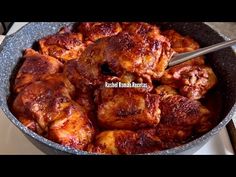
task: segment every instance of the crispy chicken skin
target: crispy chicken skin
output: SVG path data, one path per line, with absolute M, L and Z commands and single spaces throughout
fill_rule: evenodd
M 138 154 L 147 152 L 151 152 L 156 150 L 160 150 L 162 146 L 162 144 L 158 136 L 156 136 L 156 130 L 154 129 L 147 129 L 145 130 L 141 130 L 136 132 L 128 130 L 114 130 L 104 131 L 97 135 L 93 143 L 89 145 L 87 150 L 90 152 L 104 154 Z
M 81 54 L 84 50 L 86 46 L 85 45 L 82 41 L 82 34 L 78 33 L 73 33 L 66 29 L 62 29 L 61 31 L 56 34 L 45 37 L 39 40 L 40 49 L 41 53 L 54 57 L 58 59 L 63 62 L 65 62 L 72 59 L 76 59 L 80 57 Z
M 93 143 L 89 145 L 87 151 L 95 153 L 106 154 L 133 154 L 135 151 L 135 146 L 137 139 L 137 135 L 135 132 L 127 130 L 111 130 L 109 131 L 104 131 L 97 135 Z
M 98 106 L 98 113 L 97 111 L 98 121 L 100 126 L 109 129 L 120 129 L 133 130 L 146 127 L 155 127 L 159 123 L 160 119 L 159 101 L 159 97 L 156 95 L 145 93 L 135 93 L 135 89 L 114 89 L 112 94 L 112 88 L 106 88 L 101 91 L 100 96 L 101 102 Z
M 70 100 L 71 96 L 74 92 L 74 88 L 68 80 L 60 74 L 48 76 L 46 78 L 41 80 L 42 81 L 37 81 L 31 84 L 19 93 L 14 101 L 13 106 L 14 111 L 16 115 L 21 116 L 28 117 L 34 120 L 39 124 L 42 129 L 46 129 L 49 122 L 55 119 L 60 105 L 64 101 Z
M 184 127 L 191 126 L 195 125 L 199 123 L 201 119 L 205 119 L 205 116 L 209 116 L 210 114 L 209 110 L 200 104 L 200 102 L 193 100 L 187 98 L 179 95 L 173 95 L 175 96 L 170 96 L 162 100 L 160 104 L 161 116 L 161 123 L 167 125 L 183 126 Z
M 102 74 L 101 67 L 104 62 L 103 53 L 103 49 L 105 46 L 103 42 L 99 41 L 97 41 L 97 43 L 89 45 L 82 54 L 79 60 L 72 60 L 65 64 L 64 71 L 65 75 L 68 77 L 71 82 L 75 84 L 79 87 L 81 87 L 80 84 L 91 85 L 97 85 L 101 84 L 104 80 L 105 76 Z
M 14 85 L 13 88 L 16 93 L 18 93 L 24 89 L 25 87 L 33 82 L 41 79 L 41 78 L 61 71 L 62 69 L 63 64 L 56 59 L 52 57 L 45 55 L 43 55 L 29 48 L 25 50 L 23 58 L 25 59 L 25 60 L 23 64 L 19 70 L 15 79 Z
M 160 135 L 160 139 L 162 135 L 164 136 L 163 140 L 169 141 L 172 136 L 173 139 L 172 133 L 177 135 L 183 138 L 182 140 L 185 140 L 195 133 L 199 133 L 206 132 L 212 128 L 215 122 L 210 111 L 198 101 L 190 99 L 186 97 L 179 95 L 175 89 L 169 86 L 165 85 L 161 85 L 155 89 L 156 93 L 160 96 L 160 100 L 161 120 L 157 128 L 157 131 L 162 134 Z M 168 134 L 170 137 L 165 138 Z
M 108 37 L 115 35 L 122 31 L 122 29 L 119 23 L 115 22 L 82 22 L 84 23 L 79 23 L 74 31 L 82 33 L 85 39 L 85 41 L 90 41 L 94 42 L 99 39 L 101 38 Z
M 44 80 L 34 82 L 28 86 L 22 91 L 19 94 L 16 98 L 13 104 L 13 109 L 16 115 L 20 117 L 24 117 L 24 119 L 20 119 L 24 125 L 27 123 L 27 119 L 33 123 L 36 122 L 36 125 L 27 126 L 33 130 L 38 130 L 34 127 L 37 125 L 43 130 L 45 135 L 50 139 L 56 142 L 76 148 L 83 149 L 91 140 L 94 133 L 93 127 L 84 109 L 75 102 L 71 100 L 71 95 L 73 95 L 74 89 L 73 85 L 62 75 L 57 74 L 46 77 Z
M 88 144 L 92 141 L 95 131 L 93 126 L 91 122 L 88 118 L 86 112 L 86 110 L 73 101 L 70 100 L 70 101 L 66 103 L 65 102 L 63 107 L 60 111 L 59 114 L 59 118 L 56 119 L 49 124 L 48 133 L 47 137 L 51 140 L 52 140 L 63 145 L 69 146 L 76 149 L 84 150 Z
M 175 126 L 168 125 L 160 123 L 156 128 L 155 131 L 155 136 L 156 136 L 160 139 L 161 143 L 161 149 L 167 149 L 182 145 L 183 144 L 187 142 L 191 137 L 193 133 L 193 128 L 191 127 Z
M 144 40 L 137 35 L 130 33 L 126 32 L 122 32 L 105 40 L 109 41 L 108 42 L 105 52 L 104 57 L 111 69 L 119 75 L 121 75 L 125 72 L 134 73 L 139 76 L 146 77 L 154 79 L 160 78 L 163 74 L 173 53 L 167 38 L 164 38 L 164 36 L 158 35 L 151 38 L 147 37 L 147 40 Z
M 181 126 L 185 127 L 189 126 L 193 126 L 199 123 L 203 120 L 207 119 L 210 115 L 210 111 L 199 102 L 200 101 L 190 99 L 186 97 L 177 94 L 177 92 L 172 88 L 168 86 L 163 85 L 158 87 L 155 90 L 157 94 L 161 97 L 160 100 L 161 119 L 160 123 L 165 125 L 172 126 Z
M 158 125 L 158 127 L 149 129 L 141 129 L 137 131 L 123 130 L 112 130 L 104 131 L 98 134 L 95 138 L 93 143 L 88 145 L 87 151 L 94 153 L 105 154 L 140 154 L 144 153 L 157 151 L 175 147 L 180 145 L 184 143 L 191 135 L 191 130 L 187 129 L 180 129 L 177 127 L 170 127 L 166 126 Z

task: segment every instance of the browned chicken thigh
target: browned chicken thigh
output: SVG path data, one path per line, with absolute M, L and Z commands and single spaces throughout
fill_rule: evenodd
M 83 23 L 79 23 L 74 31 L 82 33 L 85 39 L 85 41 L 90 41 L 94 42 L 99 39 L 106 37 L 109 37 L 117 34 L 122 31 L 122 29 L 119 23 L 115 22 L 81 22 Z
M 100 94 L 101 100 L 98 104 L 98 113 L 97 111 L 98 121 L 100 126 L 109 129 L 120 129 L 133 130 L 146 127 L 154 127 L 158 124 L 160 120 L 159 97 L 156 95 L 145 93 L 137 93 L 135 89 L 129 88 L 131 89 L 116 89 L 106 88 L 101 91 Z
M 42 53 L 56 58 L 63 62 L 65 62 L 72 59 L 76 59 L 80 57 L 81 54 L 84 50 L 85 49 L 85 45 L 82 41 L 82 34 L 78 33 L 73 33 L 68 30 L 64 29 L 61 30 L 61 31 L 56 34 L 45 37 L 39 40 L 40 50 Z
M 94 133 L 93 127 L 84 109 L 75 102 L 71 100 L 71 95 L 73 95 L 74 89 L 73 85 L 61 74 L 57 74 L 48 76 L 40 81 L 36 81 L 28 86 L 22 91 L 19 94 L 16 98 L 13 104 L 13 109 L 16 115 L 20 117 L 24 117 L 24 119 L 21 119 L 25 125 L 27 123 L 27 119 L 37 123 L 40 127 L 40 129 L 44 131 L 44 135 L 50 139 L 61 144 L 70 146 L 75 148 L 82 149 L 90 142 Z M 33 125 L 31 130 L 37 130 Z
M 15 82 L 13 87 L 15 92 L 18 93 L 22 90 L 28 85 L 35 81 L 40 80 L 44 77 L 58 72 L 62 70 L 62 68 L 63 64 L 56 59 L 52 57 L 45 55 L 43 55 L 37 52 L 32 49 L 26 49 L 23 56 L 24 60 L 23 64 L 19 70 L 15 79 Z
M 206 125 L 211 118 L 211 112 L 204 106 L 198 101 L 190 99 L 186 97 L 177 94 L 177 91 L 172 88 L 171 86 L 162 85 L 156 88 L 156 92 L 161 98 L 160 100 L 161 120 L 159 124 L 156 129 L 157 130 L 157 134 L 163 142 L 163 148 L 170 148 L 179 145 L 183 143 L 194 134 L 196 127 L 201 127 L 205 126 L 209 131 L 210 127 Z
M 88 149 L 87 149 L 89 152 L 105 154 L 141 154 L 143 153 L 157 151 L 161 149 L 162 145 L 160 138 L 156 135 L 156 130 L 154 129 L 146 129 L 142 130 L 139 130 L 135 132 L 134 131 L 126 130 L 112 130 L 104 131 L 98 134 L 95 138 L 93 144 L 88 145 Z
M 147 40 L 140 38 L 138 34 L 134 34 L 124 31 L 115 36 L 113 36 L 107 39 L 108 43 L 105 52 L 104 57 L 111 69 L 119 75 L 121 75 L 125 72 L 133 73 L 139 76 L 155 79 L 160 78 L 163 74 L 173 53 L 172 49 L 170 48 L 170 44 L 167 38 L 159 34 L 152 36 L 145 36 Z

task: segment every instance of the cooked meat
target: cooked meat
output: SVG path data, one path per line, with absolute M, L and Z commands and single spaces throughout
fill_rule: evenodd
M 198 101 L 187 98 L 179 95 L 174 88 L 165 85 L 161 85 L 155 89 L 156 93 L 161 97 L 160 100 L 161 119 L 159 124 L 156 129 L 157 131 L 156 133 L 163 143 L 163 147 L 164 149 L 173 147 L 184 143 L 188 139 L 196 132 L 205 132 L 211 129 L 213 124 L 212 119 L 212 115 L 210 111 Z
M 162 84 L 165 84 L 175 88 L 179 90 L 180 94 L 189 98 L 194 99 L 199 99 L 203 97 L 208 90 L 215 86 L 217 79 L 213 71 L 210 67 L 203 65 L 198 65 L 193 61 L 191 62 L 187 62 L 177 65 L 166 70 L 164 74 L 160 80 Z
M 140 22 L 83 22 L 70 27 L 63 27 L 58 33 L 39 39 L 40 52 L 30 49 L 26 50 L 24 56 L 25 60 L 17 75 L 13 87 L 16 97 L 13 103 L 13 112 L 23 125 L 42 136 L 63 145 L 93 153 L 110 154 L 140 154 L 154 152 L 176 147 L 186 143 L 208 131 L 217 124 L 219 111 L 215 111 L 216 105 L 207 101 L 209 96 L 208 91 L 216 85 L 217 79 L 212 69 L 206 65 L 203 56 L 198 57 L 173 67 L 167 68 L 169 62 L 174 54 L 193 51 L 200 47 L 198 43 L 188 36 L 183 36 L 173 30 L 161 31 L 156 25 Z
M 48 133 L 48 138 L 56 142 L 76 148 L 82 149 L 91 141 L 94 130 L 86 114 L 85 110 L 72 100 L 70 95 L 73 95 L 74 88 L 68 80 L 62 75 L 57 74 L 46 77 L 44 80 L 34 82 L 25 88 L 16 98 L 13 104 L 13 108 L 15 113 L 18 117 L 23 117 L 36 122 L 45 133 Z M 26 120 L 20 119 L 24 123 L 26 123 Z M 28 127 L 34 130 L 34 125 L 33 127 Z
M 74 87 L 64 76 L 57 74 L 56 75 L 50 76 L 40 81 L 36 81 L 28 86 L 18 94 L 13 104 L 13 108 L 16 114 L 20 116 L 28 117 L 34 120 L 39 124 L 42 129 L 46 129 L 49 122 L 56 118 L 55 115 L 57 115 L 60 104 L 64 101 L 69 101 L 74 91 Z
M 198 47 L 200 47 L 198 43 L 188 36 L 183 36 L 178 33 L 174 30 L 167 30 L 160 33 L 169 39 L 171 44 L 171 47 L 175 52 L 179 53 L 190 52 L 200 48 Z
M 135 89 L 121 89 L 119 90 L 115 89 L 112 94 L 110 87 L 101 91 L 101 104 L 98 104 L 98 113 L 97 113 L 99 125 L 102 127 L 109 129 L 121 129 L 132 130 L 147 127 L 154 127 L 158 124 L 160 120 L 159 99 L 157 95 L 142 93 L 135 93 Z
M 136 132 L 128 130 L 116 130 L 104 131 L 97 135 L 93 143 L 89 145 L 87 150 L 90 152 L 96 153 L 109 154 L 138 154 L 160 150 L 162 146 L 162 143 L 160 139 L 156 134 L 156 130 L 154 129 L 148 129 L 146 130 L 141 130 Z
M 87 151 L 95 153 L 106 154 L 134 154 L 135 152 L 135 147 L 137 139 L 137 135 L 135 132 L 127 130 L 111 130 L 109 131 L 104 131 L 97 135 L 93 143 L 89 145 Z
M 17 94 L 21 91 L 28 85 L 35 81 L 41 80 L 43 77 L 59 72 L 62 68 L 63 64 L 56 59 L 52 57 L 45 55 L 40 54 L 32 49 L 26 49 L 23 57 L 25 60 L 23 64 L 19 70 L 15 79 L 14 88 L 14 90 Z
M 187 98 L 179 95 L 174 95 L 172 96 L 166 97 L 165 99 L 161 100 L 160 106 L 161 114 L 161 123 L 163 124 L 175 126 L 192 126 L 197 124 L 203 117 L 208 116 L 209 116 L 210 112 L 205 107 L 200 104 L 200 102 L 193 100 Z
M 65 68 L 64 70 L 65 74 L 69 79 L 73 83 L 81 87 L 80 83 L 84 84 L 89 85 L 97 85 L 103 83 L 103 82 L 107 76 L 102 74 L 102 64 L 104 63 L 103 52 L 103 47 L 106 47 L 105 46 L 102 41 L 98 41 L 94 44 L 92 44 L 88 46 L 82 54 L 79 60 L 72 60 L 65 64 Z
M 126 32 L 122 32 L 117 35 L 106 39 L 107 41 L 107 47 L 105 48 L 105 52 L 104 57 L 111 69 L 120 76 L 125 72 L 134 73 L 145 78 L 150 78 L 155 79 L 160 78 L 163 74 L 173 53 L 172 49 L 170 48 L 170 44 L 167 39 L 160 35 L 160 34 L 153 37 L 149 35 L 146 40 L 142 39 L 137 35 Z
M 191 137 L 193 134 L 193 128 L 188 126 L 187 127 L 179 126 L 174 125 L 174 126 L 160 123 L 156 128 L 155 131 L 155 136 L 159 137 L 159 138 L 161 142 L 161 149 L 167 149 L 182 145 L 183 144 L 187 142 Z
M 97 123 L 96 108 L 97 106 L 94 101 L 94 88 L 89 86 L 85 86 L 87 85 L 84 86 L 79 88 L 76 88 L 75 95 L 73 98 L 77 104 L 78 103 L 81 107 L 82 106 L 86 112 L 88 117 L 91 121 L 96 129 L 99 129 L 98 125 L 97 127 Z
M 184 143 L 191 135 L 191 131 L 186 129 L 181 130 L 176 127 L 170 127 L 158 125 L 158 127 L 154 129 L 142 129 L 135 132 L 128 130 L 114 130 L 104 131 L 98 134 L 95 138 L 93 143 L 88 146 L 87 151 L 94 153 L 107 154 L 140 154 L 162 150 L 175 147 Z
M 175 88 L 179 89 L 180 94 L 189 98 L 194 99 L 199 99 L 203 97 L 205 93 L 215 85 L 217 80 L 215 75 L 212 69 L 204 64 L 204 57 L 198 57 L 191 60 L 167 69 L 164 74 L 160 80 L 162 84 L 170 85 Z M 191 38 L 187 36 L 182 36 L 174 30 L 168 30 L 161 33 L 169 39 L 171 43 L 171 47 L 178 53 L 187 52 L 193 51 L 199 48 L 199 44 Z
M 167 85 L 161 85 L 157 87 L 156 86 L 155 92 L 159 95 L 161 100 L 167 98 L 165 97 L 176 95 L 178 94 L 177 91 L 173 88 Z
M 101 38 L 108 37 L 115 35 L 122 31 L 122 29 L 119 23 L 115 22 L 84 22 L 82 23 L 78 23 L 80 24 L 76 27 L 75 31 L 78 32 L 82 33 L 85 38 L 85 41 L 90 41 L 94 42 L 99 39 Z
M 169 60 L 171 56 L 170 48 L 168 46 L 168 42 L 155 41 L 151 44 L 152 43 L 145 43 L 134 36 L 132 36 L 127 33 L 119 33 L 118 35 L 108 38 L 104 38 L 87 47 L 85 51 L 82 54 L 79 60 L 78 59 L 76 64 L 74 61 L 74 71 L 76 71 L 76 76 L 73 77 L 79 77 L 79 81 L 82 79 L 89 84 L 95 85 L 100 84 L 106 80 L 108 76 L 102 73 L 102 67 L 105 63 L 109 66 L 110 70 L 118 76 L 121 76 L 127 73 L 132 73 L 138 76 L 145 78 L 150 82 L 151 78 L 158 78 L 162 76 Z
M 68 102 L 63 104 L 65 104 L 58 114 L 58 118 L 51 122 L 50 123 L 48 129 L 48 134 L 47 138 L 63 145 L 69 146 L 76 149 L 84 150 L 88 144 L 92 141 L 95 131 L 92 124 L 88 118 L 84 108 L 72 101 Z
M 83 44 L 82 39 L 82 34 L 78 33 L 73 33 L 65 29 L 62 29 L 61 31 L 56 34 L 45 37 L 39 40 L 40 49 L 43 54 L 49 55 L 58 59 L 63 62 L 65 62 L 72 59 L 78 59 L 85 48 L 85 44 Z

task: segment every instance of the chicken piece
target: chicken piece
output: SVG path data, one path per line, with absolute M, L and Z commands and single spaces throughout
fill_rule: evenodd
M 32 82 L 40 80 L 41 78 L 61 71 L 63 64 L 56 59 L 52 57 L 45 55 L 40 54 L 32 49 L 31 50 L 30 48 L 25 50 L 24 57 L 25 60 L 23 64 L 19 70 L 16 77 L 13 88 L 16 93 L 18 93 L 23 90 L 26 86 L 32 83 Z
M 50 35 L 39 40 L 40 50 L 43 54 L 49 55 L 58 59 L 63 62 L 65 62 L 72 59 L 78 59 L 85 48 L 86 47 L 84 43 L 83 45 L 82 38 L 82 34 L 78 33 L 73 33 L 66 29 L 62 29 L 62 30 L 57 33 L 58 34 Z
M 160 33 L 169 39 L 171 44 L 171 47 L 175 52 L 179 53 L 190 52 L 200 48 L 198 47 L 200 47 L 198 43 L 188 36 L 183 36 L 178 33 L 174 30 L 167 30 Z
M 127 89 L 114 89 L 108 88 L 101 91 L 100 100 L 100 104 L 98 104 L 98 113 L 97 113 L 99 125 L 105 128 L 110 129 L 120 129 L 133 130 L 146 127 L 154 127 L 158 124 L 160 120 L 159 97 L 156 95 L 145 93 L 139 93 L 134 89 L 129 88 Z
M 91 122 L 88 118 L 86 112 L 83 107 L 79 106 L 79 105 L 72 101 L 68 101 L 67 106 L 64 106 L 60 111 L 58 117 L 60 117 L 54 120 L 55 121 L 50 122 L 48 129 L 48 133 L 47 138 L 60 144 L 81 150 L 84 150 L 87 146 L 92 140 L 95 133 L 95 130 Z
M 66 63 L 64 68 L 64 72 L 68 79 L 79 88 L 82 86 L 87 85 L 98 85 L 102 83 L 107 77 L 107 76 L 102 74 L 102 66 L 104 62 L 103 52 L 105 45 L 106 44 L 100 41 L 97 41 L 97 43 L 89 45 L 82 54 L 79 60 L 72 60 Z
M 134 35 L 141 40 L 147 40 L 151 42 L 153 40 L 159 40 L 163 42 L 164 42 L 169 39 L 160 34 L 161 32 L 157 26 L 148 23 L 142 22 L 122 22 L 121 25 L 124 32 L 128 32 L 129 34 Z
M 171 46 L 171 47 L 175 52 L 180 53 L 191 52 L 200 48 L 200 46 L 198 43 L 188 36 L 183 36 L 176 32 L 177 31 L 171 30 L 167 30 L 162 32 L 162 34 L 170 40 Z M 199 56 L 183 63 L 185 65 L 203 65 L 205 64 L 205 60 L 204 56 Z
M 194 132 L 192 127 L 186 127 L 173 125 L 168 125 L 160 123 L 156 128 L 154 138 L 155 136 L 159 138 L 161 142 L 161 150 L 173 148 L 177 146 L 179 146 L 189 141 L 191 138 Z
M 162 84 L 170 85 L 175 88 L 179 89 L 180 94 L 189 98 L 194 99 L 199 99 L 203 97 L 205 93 L 215 85 L 217 80 L 215 75 L 211 68 L 204 65 L 204 58 L 205 57 L 201 56 L 173 67 L 172 67 L 165 71 L 165 72 L 161 79 L 160 79 Z M 178 53 L 189 52 L 193 51 L 199 48 L 199 44 L 188 36 L 182 36 L 174 30 L 168 30 L 161 33 L 169 39 L 171 43 L 171 47 Z
M 48 76 L 40 81 L 37 81 L 31 84 L 19 93 L 13 103 L 13 109 L 17 117 L 27 117 L 36 121 L 42 129 L 46 131 L 48 123 L 52 121 L 57 118 L 57 116 L 60 111 L 60 106 L 62 106 L 69 101 L 74 92 L 74 88 L 71 84 L 63 75 L 59 74 Z
M 94 93 L 94 89 L 93 87 L 84 85 L 85 86 L 79 87 L 81 88 L 76 88 L 76 93 L 74 97 L 73 96 L 73 100 L 85 109 L 86 112 L 88 117 L 93 124 L 94 128 L 97 130 L 99 130 L 99 127 L 97 125 L 97 115 L 96 117 L 97 111 L 96 113 L 97 106 L 94 101 L 95 98 Z
M 211 111 L 209 110 L 198 101 L 189 99 L 185 97 L 178 95 L 174 88 L 166 85 L 162 85 L 155 88 L 156 93 L 161 97 L 160 102 L 161 116 L 161 120 L 159 125 L 157 127 L 158 135 L 163 141 L 162 135 L 165 139 L 176 139 L 176 135 L 183 135 L 183 139 L 180 140 L 185 140 L 195 133 L 201 134 L 202 133 L 208 131 L 213 127 L 214 123 L 213 115 Z M 167 147 L 172 146 L 170 143 Z M 166 138 L 165 137 L 168 135 L 168 137 Z
M 175 88 L 179 90 L 180 94 L 187 97 L 191 99 L 195 99 L 196 100 L 202 98 L 205 94 L 209 90 L 215 86 L 217 82 L 217 80 L 216 76 L 211 68 L 207 66 L 195 64 L 194 60 L 193 62 L 188 61 L 188 62 L 183 63 L 170 68 L 166 70 L 160 81 L 163 84 L 165 84 Z
M 36 122 L 44 132 L 47 136 L 46 137 L 58 143 L 79 149 L 85 148 L 87 144 L 91 141 L 94 133 L 94 129 L 90 121 L 87 116 L 86 111 L 80 106 L 76 102 L 72 101 L 70 96 L 74 92 L 74 88 L 68 80 L 62 75 L 56 74 L 47 77 L 43 80 L 35 82 L 25 88 L 16 98 L 13 104 L 14 111 L 18 117 L 24 116 L 28 119 Z M 24 119 L 22 122 L 26 122 Z
M 114 155 L 123 154 L 140 154 L 154 152 L 171 148 L 178 146 L 185 143 L 191 136 L 192 131 L 190 129 L 186 129 L 177 127 L 170 127 L 166 126 L 158 125 L 158 127 L 154 129 L 142 129 L 135 132 L 128 130 L 114 130 L 104 131 L 95 136 L 93 143 L 88 145 L 87 151 L 89 152 L 103 154 L 116 154 Z
M 171 96 L 176 95 L 178 94 L 176 90 L 173 88 L 167 85 L 161 85 L 157 87 L 156 87 L 155 91 L 157 95 L 158 94 L 159 95 L 161 100 L 166 98 L 167 97 Z
M 128 130 L 116 130 L 104 131 L 98 134 L 95 138 L 93 144 L 88 145 L 87 151 L 95 153 L 106 154 L 116 154 L 114 155 L 123 154 L 139 154 L 161 150 L 162 146 L 162 142 L 158 136 L 156 136 L 156 130 L 154 129 L 143 129 L 145 130 L 140 130 L 136 132 Z
M 127 32 L 122 32 L 105 40 L 109 41 L 108 42 L 105 52 L 104 57 L 112 71 L 116 73 L 119 77 L 125 72 L 133 73 L 144 78 L 150 79 L 156 79 L 160 78 L 163 74 L 167 66 L 169 61 L 173 54 L 173 52 L 168 41 L 168 39 L 161 35 L 151 36 L 146 37 L 147 39 L 140 38 L 139 35 L 132 34 Z
M 78 32 L 82 33 L 85 38 L 85 41 L 90 41 L 94 42 L 99 39 L 101 38 L 108 37 L 115 35 L 122 31 L 122 29 L 119 23 L 115 22 L 84 22 L 82 23 L 78 23 L 80 24 L 76 27 L 75 31 Z
M 209 116 L 210 114 L 209 110 L 207 109 L 203 106 L 198 101 L 189 99 L 185 97 L 178 95 L 173 95 L 161 100 L 160 106 L 161 114 L 161 119 L 160 123 L 167 125 L 174 126 L 182 126 L 184 127 L 193 126 L 199 123 L 201 119 L 205 119 L 204 118 Z
M 87 149 L 87 151 L 94 153 L 105 154 L 131 154 L 135 153 L 135 147 L 138 135 L 135 132 L 127 130 L 112 130 L 108 131 L 104 131 L 99 134 L 95 137 L 94 143 L 89 145 Z

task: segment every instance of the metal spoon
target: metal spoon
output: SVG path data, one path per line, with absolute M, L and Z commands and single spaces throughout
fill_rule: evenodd
M 216 44 L 206 47 L 190 52 L 183 53 L 174 55 L 172 59 L 170 60 L 169 65 L 169 66 L 173 66 L 181 63 L 196 57 L 212 52 L 228 47 L 236 44 L 236 39 L 231 39 L 233 40 L 226 41 Z

